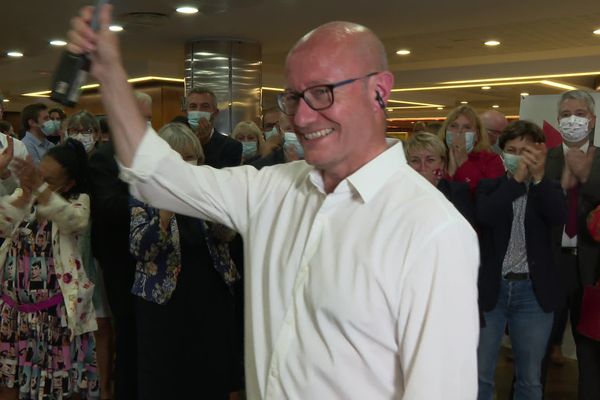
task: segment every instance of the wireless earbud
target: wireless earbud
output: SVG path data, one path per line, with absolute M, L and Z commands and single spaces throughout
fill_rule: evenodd
M 375 98 L 378 103 L 380 107 L 380 108 L 385 109 L 385 103 L 380 94 L 377 90 L 376 92 L 376 96 Z

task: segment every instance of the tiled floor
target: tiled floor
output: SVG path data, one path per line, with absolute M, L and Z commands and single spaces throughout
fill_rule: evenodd
M 564 366 L 558 366 L 551 364 L 549 368 L 545 396 L 545 400 L 577 400 L 577 361 L 568 358 Z M 496 378 L 497 400 L 509 400 L 510 387 L 513 379 L 513 363 L 508 358 L 509 350 L 502 348 L 496 373 Z

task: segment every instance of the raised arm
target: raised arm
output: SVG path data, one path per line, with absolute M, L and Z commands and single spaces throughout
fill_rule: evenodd
M 101 8 L 99 16 L 100 27 L 97 32 L 91 29 L 90 24 L 93 12 L 93 7 L 86 7 L 82 9 L 80 15 L 72 20 L 71 29 L 68 34 L 69 38 L 68 51 L 77 54 L 88 53 L 92 62 L 90 73 L 99 81 L 102 102 L 108 116 L 117 155 L 123 165 L 130 166 L 136 151 L 145 133 L 146 124 L 136 104 L 131 86 L 127 81 L 127 76 L 121 60 L 120 50 L 117 37 L 108 28 L 111 22 L 112 6 L 106 5 Z

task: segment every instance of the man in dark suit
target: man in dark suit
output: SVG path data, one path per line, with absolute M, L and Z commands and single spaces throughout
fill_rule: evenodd
M 172 121 L 186 124 L 192 129 L 202 144 L 205 157 L 205 164 L 217 168 L 240 166 L 242 157 L 242 144 L 226 135 L 219 132 L 214 129 L 214 122 L 219 112 L 218 108 L 216 95 L 210 89 L 202 87 L 196 87 L 189 92 L 186 99 L 186 108 L 187 118 L 182 116 L 177 117 Z
M 576 345 L 579 370 L 579 380 L 578 385 L 579 399 L 600 399 L 600 342 L 594 341 L 579 334 L 576 328 L 579 321 L 582 296 L 584 287 L 594 283 L 600 278 L 600 245 L 592 239 L 586 228 L 585 219 L 589 213 L 600 201 L 600 152 L 593 146 L 592 141 L 596 118 L 594 110 L 595 104 L 589 93 L 577 90 L 562 93 L 559 103 L 558 118 L 563 144 L 549 151 L 546 166 L 546 174 L 549 178 L 560 180 L 563 190 L 567 193 L 568 215 L 567 223 L 555 229 L 553 233 L 553 247 L 555 259 L 559 261 L 566 293 L 568 308 L 571 314 L 571 323 Z

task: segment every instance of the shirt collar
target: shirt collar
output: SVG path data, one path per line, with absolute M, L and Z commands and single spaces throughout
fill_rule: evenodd
M 588 140 L 581 146 L 579 148 L 582 152 L 587 154 L 588 148 L 589 150 L 590 141 Z M 562 144 L 563 154 L 567 154 L 566 153 L 569 149 L 569 147 L 563 142 Z
M 402 144 L 399 140 L 387 140 L 389 146 L 387 150 L 380 154 L 344 180 L 335 188 L 334 193 L 346 192 L 352 189 L 359 195 L 364 203 L 369 202 L 384 185 L 392 175 L 394 175 L 398 170 L 407 165 Z M 314 169 L 309 173 L 308 177 L 311 182 L 321 193 L 326 194 L 321 171 Z
M 35 145 L 40 147 L 44 147 L 46 143 L 46 139 L 42 140 L 39 139 L 29 131 L 26 132 L 26 137 L 28 137 L 31 142 Z

